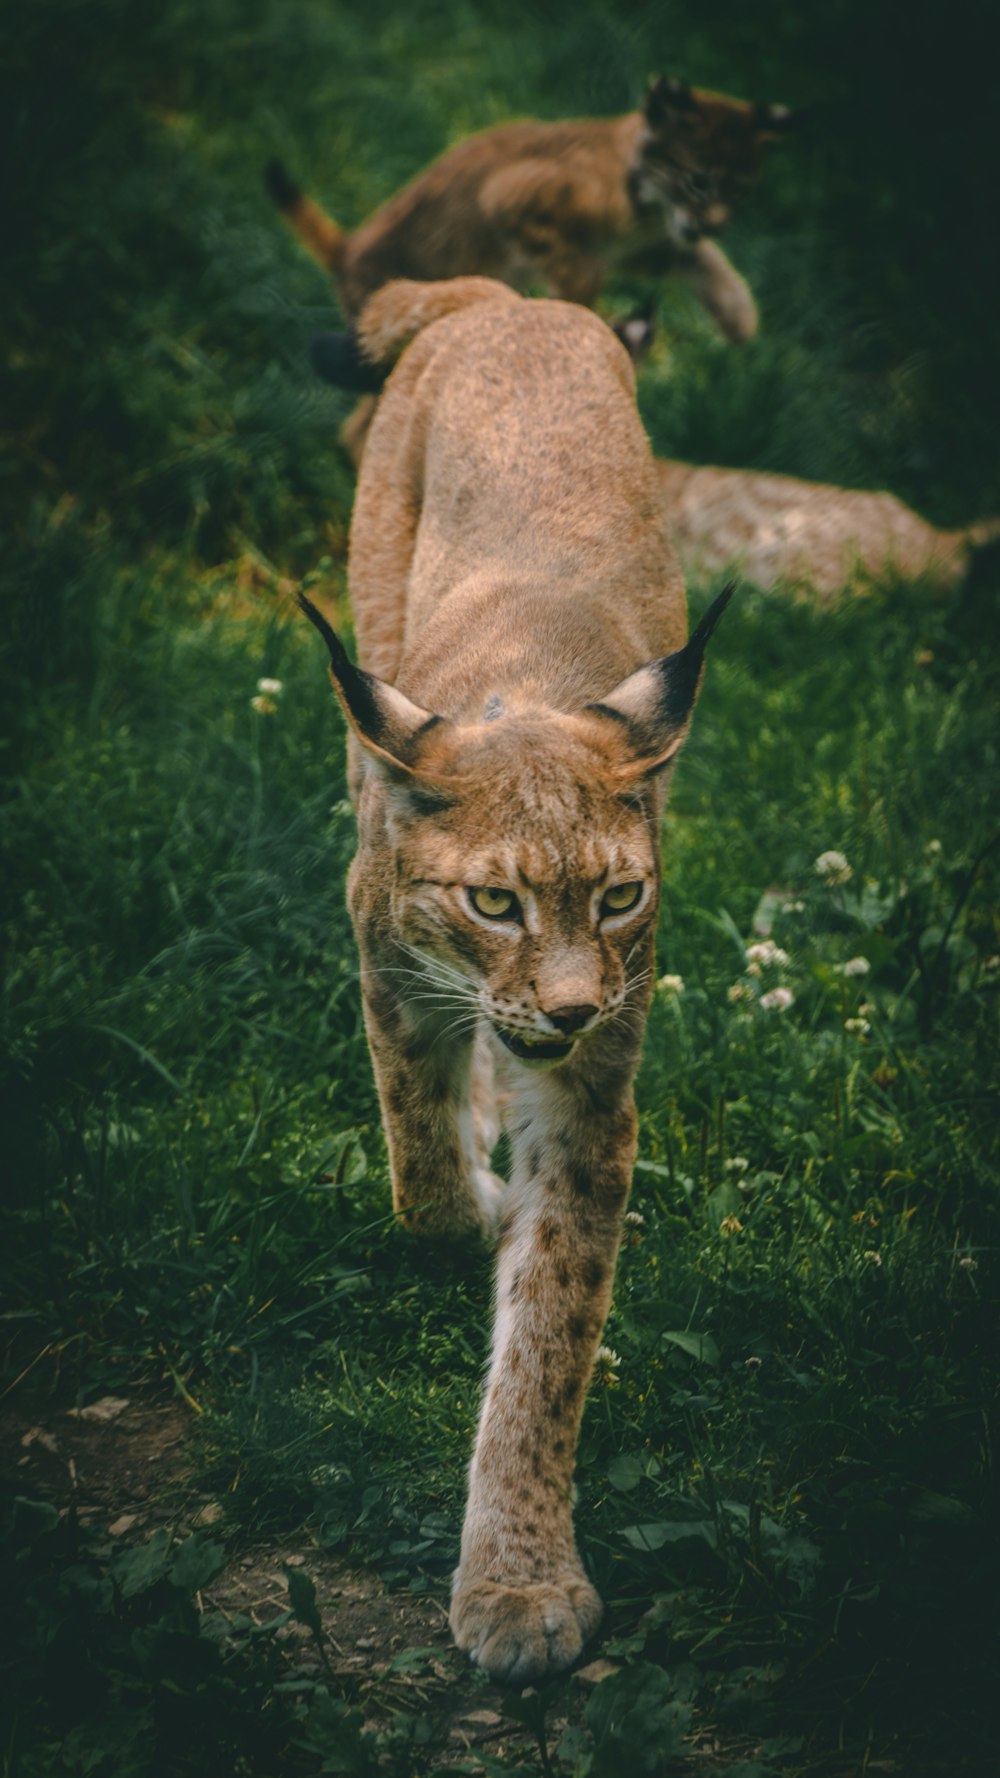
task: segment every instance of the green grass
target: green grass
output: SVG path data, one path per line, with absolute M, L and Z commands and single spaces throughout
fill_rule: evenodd
M 3 119 L 19 173 L 3 282 L 13 318 L 3 474 L 11 616 L 0 670 L 6 725 L 3 830 L 5 1256 L 12 1330 L 4 1384 L 37 1393 L 180 1388 L 198 1403 L 197 1474 L 226 1505 L 227 1548 L 300 1530 L 408 1588 L 442 1588 L 454 1560 L 491 1296 L 489 1260 L 428 1257 L 395 1230 L 342 886 L 353 845 L 341 727 L 322 665 L 284 595 L 305 574 L 341 596 L 352 481 L 334 442 L 344 401 L 309 385 L 302 343 L 332 313 L 328 289 L 267 212 L 258 168 L 277 149 L 346 222 L 357 220 L 447 141 L 502 116 L 624 109 L 653 67 L 814 107 L 804 139 L 776 155 L 731 244 L 759 293 L 766 326 L 746 351 L 725 349 L 683 299 L 663 298 L 660 341 L 639 396 L 657 450 L 892 488 L 945 522 L 999 508 L 991 239 L 975 21 L 915 8 L 903 48 L 886 10 L 691 8 L 509 8 L 500 19 L 454 0 L 403 9 L 222 0 L 197 10 L 39 0 L 8 11 Z M 996 1405 L 998 873 L 995 568 L 958 593 L 891 584 L 828 611 L 743 588 L 720 633 L 665 827 L 661 973 L 640 1076 L 640 1165 L 606 1344 L 617 1354 L 587 1403 L 579 1473 L 581 1540 L 606 1600 L 625 1743 L 596 1704 L 544 1757 L 579 1778 L 676 1748 L 684 1724 L 708 1721 L 762 1749 L 744 1772 L 818 1771 L 838 1736 L 858 1763 L 874 1748 L 930 1771 L 986 1770 L 983 1677 L 996 1576 L 990 1440 Z M 441 1752 L 405 1723 L 381 1738 L 335 1693 L 285 1708 L 278 1670 L 259 1642 L 220 1656 L 188 1601 L 217 1558 L 205 1541 L 134 1571 L 38 1509 L 16 1521 L 19 1725 L 4 1770 L 46 1772 L 420 1771 Z M 165 1696 L 199 1701 L 189 1739 L 162 1741 Z M 788 957 L 748 974 L 747 946 L 767 935 Z M 825 884 L 814 861 L 830 848 L 847 856 L 850 880 Z M 284 682 L 270 714 L 251 707 L 261 676 Z M 759 1004 L 778 985 L 794 997 L 783 1011 Z M 559 1716 L 559 1688 L 531 1709 Z M 267 1701 L 268 1738 L 247 1734 Z

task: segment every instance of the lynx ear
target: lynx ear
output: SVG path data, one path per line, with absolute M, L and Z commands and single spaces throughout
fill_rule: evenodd
M 354 665 L 339 638 L 310 600 L 300 592 L 297 603 L 327 644 L 334 688 L 350 725 L 368 752 L 397 772 L 416 776 L 415 760 L 421 738 L 444 720 L 414 704 L 393 686 Z
M 591 714 L 608 716 L 629 726 L 633 759 L 621 775 L 631 778 L 657 771 L 673 758 L 685 740 L 703 675 L 705 646 L 735 590 L 735 583 L 730 583 L 705 613 L 683 649 L 644 666 L 624 680 L 600 702 L 586 707 Z
M 647 91 L 644 110 L 647 121 L 652 126 L 662 123 L 670 111 L 688 111 L 697 109 L 698 102 L 689 84 L 673 78 L 660 75 L 652 78 Z

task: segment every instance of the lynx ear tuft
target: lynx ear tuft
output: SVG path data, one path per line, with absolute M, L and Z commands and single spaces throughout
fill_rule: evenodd
M 684 648 L 638 669 L 598 703 L 586 707 L 591 714 L 607 716 L 630 728 L 632 760 L 622 775 L 629 778 L 652 773 L 667 764 L 679 750 L 687 734 L 703 675 L 705 648 L 734 591 L 736 583 L 729 583 L 703 616 Z
M 698 102 L 691 88 L 687 83 L 671 77 L 661 75 L 651 78 L 645 101 L 645 113 L 647 121 L 652 125 L 662 122 L 670 111 L 697 109 Z
M 444 720 L 414 704 L 393 686 L 358 667 L 351 661 L 340 639 L 320 612 L 301 591 L 298 596 L 299 607 L 325 641 L 330 657 L 330 668 L 335 690 L 351 726 L 365 748 L 392 768 L 408 773 L 417 771 L 415 761 L 421 739 Z

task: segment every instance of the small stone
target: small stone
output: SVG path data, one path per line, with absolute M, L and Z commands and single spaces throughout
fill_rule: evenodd
M 367 1636 L 356 1638 L 354 1647 L 360 1651 L 366 1652 L 374 1649 L 375 1643 L 373 1638 Z
M 304 1566 L 306 1558 L 299 1554 L 293 1554 L 286 1558 L 285 1567 L 296 1568 Z
M 34 1444 L 39 1444 L 46 1450 L 53 1454 L 58 1453 L 58 1445 L 55 1438 L 41 1427 L 35 1426 L 23 1435 L 20 1442 L 23 1448 L 27 1451 Z
M 575 1672 L 574 1678 L 587 1685 L 596 1685 L 620 1671 L 620 1664 L 603 1658 L 598 1658 Z
M 115 1419 L 130 1406 L 129 1399 L 107 1396 L 85 1407 L 66 1410 L 69 1416 L 91 1423 L 106 1423 Z
M 108 1526 L 108 1535 L 115 1537 L 122 1536 L 139 1522 L 138 1515 L 125 1513 L 121 1515 Z
M 197 1510 L 193 1516 L 191 1521 L 193 1528 L 205 1528 L 217 1523 L 224 1517 L 224 1510 L 221 1504 L 213 1501 L 207 1503 Z

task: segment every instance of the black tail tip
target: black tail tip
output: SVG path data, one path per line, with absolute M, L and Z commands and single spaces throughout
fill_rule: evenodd
M 301 195 L 299 187 L 295 184 L 283 163 L 274 157 L 267 164 L 264 171 L 264 186 L 278 209 L 286 210 L 292 207 Z
M 314 336 L 309 345 L 309 359 L 315 373 L 324 381 L 340 388 L 357 393 L 380 393 L 388 374 L 362 357 L 354 331 L 320 333 Z

